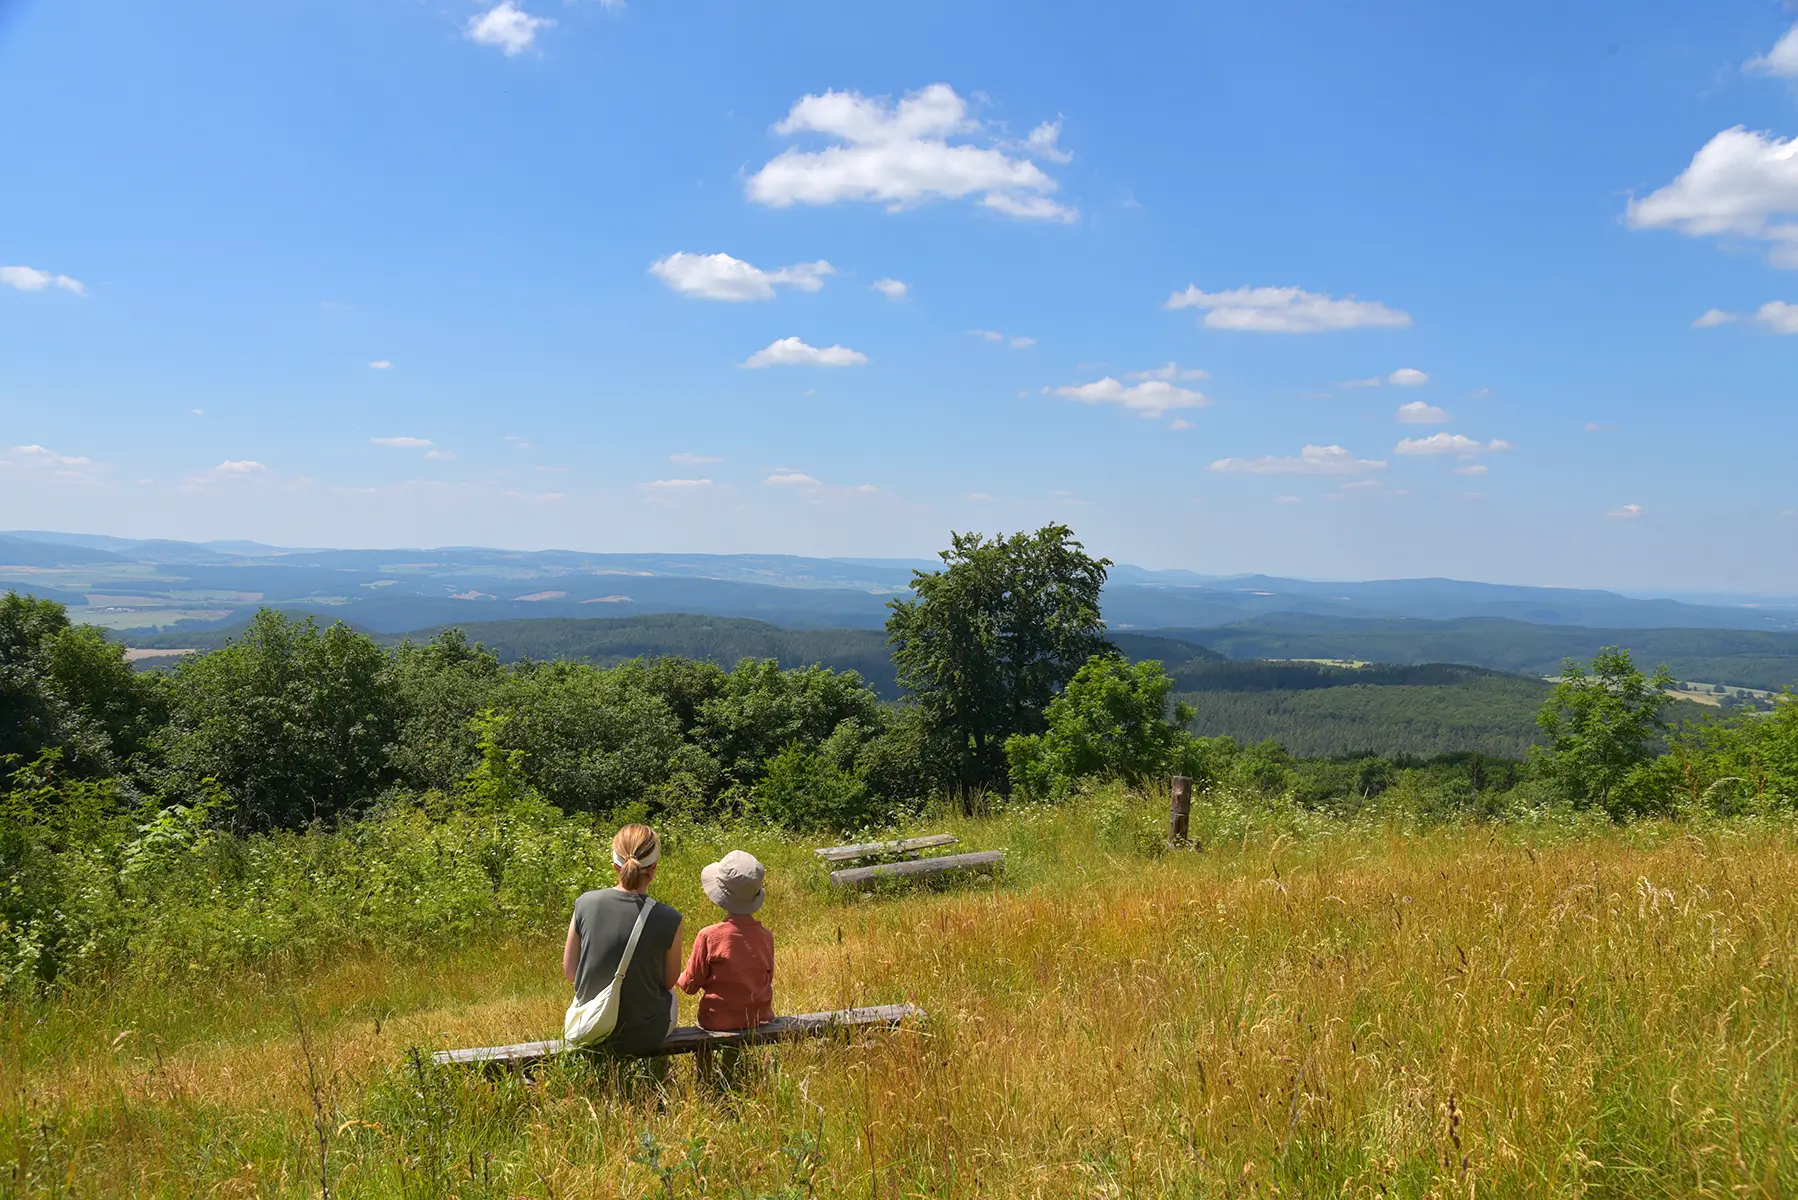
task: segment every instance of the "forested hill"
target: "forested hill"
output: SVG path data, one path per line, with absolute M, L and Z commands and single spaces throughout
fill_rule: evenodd
M 1798 682 L 1798 634 L 1737 629 L 1630 629 L 1543 625 L 1508 619 L 1416 620 L 1363 620 L 1287 613 L 1213 628 L 1159 628 L 1156 636 L 1193 641 L 1233 659 L 1340 659 L 1389 663 L 1460 663 L 1534 676 L 1557 675 L 1565 659 L 1587 660 L 1603 646 L 1628 648 L 1639 663 L 1668 666 L 1676 678 L 1775 690 Z
M 868 629 L 793 630 L 754 619 L 681 614 L 658 614 L 619 618 L 539 618 L 434 626 L 376 638 L 385 644 L 428 642 L 446 629 L 457 628 L 506 662 L 565 660 L 610 666 L 640 657 L 676 656 L 710 661 L 729 668 L 745 658 L 774 659 L 784 668 L 818 665 L 857 672 L 886 700 L 900 694 L 884 631 Z M 1224 659 L 1220 653 L 1187 641 L 1129 632 L 1114 632 L 1110 638 L 1130 659 L 1159 659 L 1172 671 L 1184 665 Z M 223 629 L 131 637 L 130 645 L 146 648 L 216 649 L 243 632 L 246 622 Z

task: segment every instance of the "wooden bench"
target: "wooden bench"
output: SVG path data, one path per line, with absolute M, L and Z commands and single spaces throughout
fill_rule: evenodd
M 990 869 L 1002 863 L 1004 858 L 1004 850 L 991 850 L 948 855 L 839 870 L 829 874 L 832 886 L 858 888 L 870 886 L 879 879 L 930 875 L 948 871 Z
M 867 843 L 818 849 L 814 851 L 815 855 L 826 863 L 850 862 L 858 859 L 889 855 L 914 859 L 920 851 L 954 844 L 959 840 L 952 835 L 928 835 L 894 841 Z
M 720 1047 L 751 1045 L 824 1036 L 843 1030 L 859 1028 L 889 1028 L 922 1016 L 922 1010 L 910 1004 L 896 1004 L 778 1017 L 766 1024 L 745 1031 L 715 1032 L 693 1027 L 678 1027 L 661 1046 L 642 1057 L 652 1057 L 694 1053 L 703 1060 Z M 503 1046 L 438 1051 L 432 1055 L 432 1062 L 440 1066 L 459 1065 L 499 1068 L 523 1067 L 571 1051 L 563 1040 L 550 1040 Z

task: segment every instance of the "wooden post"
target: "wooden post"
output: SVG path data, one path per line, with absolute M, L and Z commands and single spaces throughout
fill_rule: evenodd
M 1170 840 L 1175 846 L 1187 844 L 1192 794 L 1192 781 L 1188 776 L 1174 776 L 1171 781 L 1170 796 Z

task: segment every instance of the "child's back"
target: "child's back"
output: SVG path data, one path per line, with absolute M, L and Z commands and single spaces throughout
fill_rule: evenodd
M 772 993 L 774 951 L 772 934 L 751 915 L 759 909 L 765 897 L 763 886 L 764 868 L 752 855 L 733 850 L 701 871 L 701 889 L 728 914 L 724 920 L 699 931 L 686 969 L 677 983 L 687 994 L 702 993 L 697 1020 L 702 1028 L 717 1031 L 740 1030 L 765 1023 L 773 1018 Z
M 687 967 L 678 984 L 688 994 L 701 993 L 697 1023 L 704 1029 L 719 1031 L 744 1029 L 765 1023 L 773 1018 L 772 993 L 774 949 L 772 933 L 751 915 L 733 915 L 698 932 Z

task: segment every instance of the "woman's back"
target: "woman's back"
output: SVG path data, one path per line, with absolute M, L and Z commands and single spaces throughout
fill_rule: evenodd
M 603 1045 L 622 1054 L 641 1054 L 659 1047 L 669 1031 L 672 994 L 665 976 L 667 957 L 681 926 L 681 913 L 666 904 L 656 903 L 647 921 L 622 984 L 616 1028 Z M 650 902 L 645 895 L 610 888 L 584 892 L 575 902 L 572 921 L 581 943 L 574 978 L 576 1002 L 587 1002 L 611 982 L 644 904 Z

